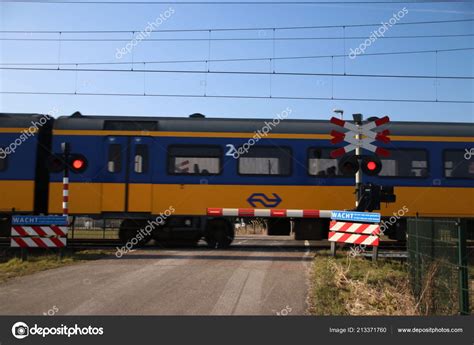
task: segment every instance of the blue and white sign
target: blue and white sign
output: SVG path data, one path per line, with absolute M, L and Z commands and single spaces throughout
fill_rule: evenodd
M 12 217 L 12 225 L 59 225 L 57 226 L 64 225 L 68 225 L 68 220 L 67 216 L 29 216 L 19 215 Z
M 349 221 L 360 222 L 364 222 L 379 223 L 381 220 L 381 213 L 360 212 L 348 211 L 344 211 L 332 210 L 331 213 L 331 219 L 334 220 Z

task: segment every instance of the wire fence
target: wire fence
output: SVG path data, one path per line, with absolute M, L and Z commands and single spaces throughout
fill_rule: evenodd
M 418 307 L 422 314 L 431 315 L 442 315 L 469 314 L 472 309 L 472 302 L 474 298 L 473 251 L 468 251 L 467 236 L 469 231 L 467 222 L 450 219 L 420 218 L 408 219 L 407 238 L 408 261 L 411 287 L 415 296 L 419 302 Z
M 118 239 L 118 234 L 120 226 L 122 219 L 94 219 L 86 217 L 75 217 L 74 221 L 68 234 L 68 239 Z

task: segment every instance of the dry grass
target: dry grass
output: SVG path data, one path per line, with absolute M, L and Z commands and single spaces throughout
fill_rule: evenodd
M 315 257 L 313 267 L 312 284 L 310 298 L 310 313 L 318 315 L 418 315 L 417 305 L 409 287 L 408 276 L 406 269 L 402 263 L 380 261 L 375 263 L 362 258 L 354 258 L 347 256 L 341 256 L 334 258 L 325 255 Z
M 27 260 L 23 261 L 18 257 L 17 253 L 10 251 L 3 251 L 0 255 L 0 283 L 12 278 L 32 274 L 37 272 L 60 267 L 72 264 L 86 261 L 99 259 L 112 254 L 112 251 L 100 250 L 85 250 L 81 251 L 67 251 L 62 259 L 59 259 L 58 255 L 46 252 L 40 252 L 30 253 Z

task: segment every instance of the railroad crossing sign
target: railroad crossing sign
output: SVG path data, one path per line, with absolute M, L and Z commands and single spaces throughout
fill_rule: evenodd
M 67 246 L 68 220 L 67 216 L 39 216 L 33 215 L 31 216 L 19 215 L 12 216 L 12 221 L 10 243 L 10 247 L 15 248 L 21 248 L 22 252 L 22 258 L 26 259 L 26 248 L 57 248 L 61 249 Z M 63 254 L 60 251 L 60 256 Z
M 358 222 L 362 222 L 379 223 L 381 220 L 381 213 L 365 212 L 345 211 L 341 211 L 333 210 L 331 214 L 331 219 L 334 220 L 349 221 Z
M 335 144 L 344 141 L 350 144 L 332 151 L 330 155 L 333 159 L 339 157 L 358 148 L 363 148 L 369 151 L 374 152 L 378 155 L 383 156 L 389 156 L 389 151 L 376 146 L 371 142 L 378 141 L 385 143 L 391 142 L 388 136 L 390 133 L 388 129 L 381 132 L 373 132 L 372 130 L 385 124 L 390 121 L 388 115 L 379 119 L 367 123 L 363 125 L 358 125 L 333 117 L 331 118 L 330 122 L 334 124 L 349 130 L 348 132 L 344 133 L 338 131 L 332 130 L 330 134 L 333 136 L 330 143 Z
M 66 216 L 41 216 L 31 215 L 33 216 L 25 215 L 12 215 L 12 225 L 30 225 L 28 226 L 37 225 L 68 225 L 68 220 Z

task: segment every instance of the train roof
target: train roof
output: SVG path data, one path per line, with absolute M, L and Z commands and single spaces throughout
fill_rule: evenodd
M 77 112 L 70 116 L 62 116 L 54 120 L 54 128 L 66 130 L 137 130 L 185 132 L 189 131 L 202 132 L 255 132 L 267 125 L 272 127 L 271 133 L 318 134 L 327 134 L 337 127 L 326 120 L 291 119 L 287 118 L 282 120 L 276 127 L 271 124 L 272 119 L 245 119 L 223 118 L 209 118 L 199 114 L 194 114 L 189 117 L 165 117 L 123 116 L 85 116 Z M 421 136 L 474 136 L 474 123 L 415 122 L 399 122 L 395 121 L 385 125 L 383 129 L 389 129 L 393 135 Z M 12 127 L 29 126 L 33 118 L 43 116 L 39 114 L 0 114 L 0 127 Z
M 35 122 L 39 123 L 39 121 L 47 115 L 34 113 L 0 113 L 0 127 L 9 128 L 28 128 L 36 123 Z M 40 122 L 44 124 L 44 119 Z M 49 118 L 52 119 L 54 118 Z

